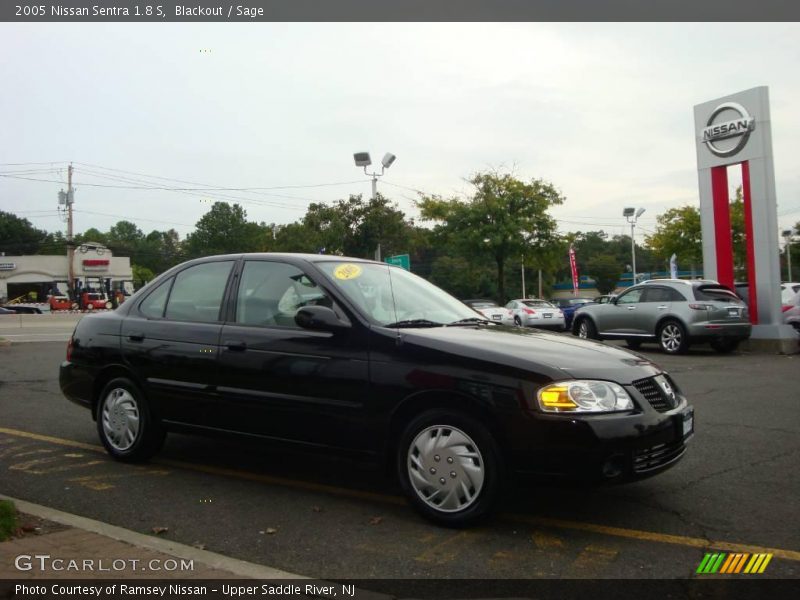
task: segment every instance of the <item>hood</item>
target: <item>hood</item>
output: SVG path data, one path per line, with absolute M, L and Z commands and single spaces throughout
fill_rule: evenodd
M 548 376 L 555 380 L 565 378 L 610 380 L 622 384 L 628 384 L 635 380 L 655 375 L 663 371 L 660 367 L 643 356 L 598 342 L 584 340 L 567 334 L 558 334 L 528 329 L 499 326 L 461 326 L 400 330 L 403 342 L 462 356 L 520 369 Z

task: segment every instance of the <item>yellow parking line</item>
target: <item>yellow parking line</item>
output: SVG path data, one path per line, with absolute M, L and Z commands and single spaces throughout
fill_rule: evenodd
M 754 554 L 758 553 L 771 554 L 776 558 L 800 562 L 800 551 L 750 545 L 631 529 L 552 518 L 523 515 L 506 514 L 500 516 L 505 520 L 540 527 L 574 530 L 630 539 L 670 544 L 702 549 L 712 548 L 725 551 Z M 305 482 L 233 469 L 191 463 L 165 459 L 154 461 L 158 464 L 189 470 L 276 485 L 307 491 L 324 493 L 339 496 L 400 505 L 406 504 L 405 499 L 395 496 L 341 488 L 329 485 L 310 482 Z M 8 428 L 0 427 L 0 433 L 30 439 L 98 452 L 106 452 L 102 446 L 83 443 L 71 440 Z

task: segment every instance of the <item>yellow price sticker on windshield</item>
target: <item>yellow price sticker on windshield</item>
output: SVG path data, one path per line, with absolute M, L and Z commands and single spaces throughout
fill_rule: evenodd
M 362 273 L 362 268 L 355 264 L 348 263 L 340 265 L 334 270 L 334 275 L 337 279 L 344 280 L 350 280 L 359 277 Z

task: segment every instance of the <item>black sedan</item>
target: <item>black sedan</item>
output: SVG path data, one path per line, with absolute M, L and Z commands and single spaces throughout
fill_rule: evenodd
M 511 472 L 568 475 L 591 480 L 626 481 L 656 474 L 679 461 L 693 432 L 693 410 L 670 377 L 652 362 L 626 351 L 585 340 L 494 324 L 430 283 L 402 269 L 375 262 L 323 255 L 256 254 L 207 257 L 179 265 L 148 284 L 116 311 L 85 316 L 76 327 L 60 370 L 60 386 L 67 398 L 90 409 L 103 445 L 114 458 L 125 461 L 144 461 L 159 450 L 168 431 L 252 436 L 327 451 L 344 451 L 391 465 L 413 505 L 425 516 L 445 525 L 463 525 L 486 515 L 500 496 L 502 485 Z

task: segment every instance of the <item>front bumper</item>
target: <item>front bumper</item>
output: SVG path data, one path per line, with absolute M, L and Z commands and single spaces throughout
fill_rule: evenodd
M 694 433 L 694 409 L 683 396 L 678 396 L 674 408 L 665 407 L 656 400 L 649 401 L 632 386 L 625 386 L 637 405 L 637 409 L 629 413 L 586 415 L 554 415 L 531 411 L 501 424 L 508 433 L 509 449 L 514 470 L 521 473 L 598 482 L 623 482 L 645 478 L 661 472 L 673 466 L 682 458 Z

